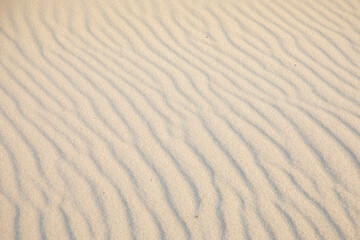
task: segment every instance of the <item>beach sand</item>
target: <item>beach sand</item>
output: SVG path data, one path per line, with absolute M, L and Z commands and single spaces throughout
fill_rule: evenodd
M 360 0 L 287 0 L 223 0 L 106 0 L 102 1 L 86 0 L 0 0 L 0 240 L 91 239 L 230 239 L 355 239 L 360 239 Z

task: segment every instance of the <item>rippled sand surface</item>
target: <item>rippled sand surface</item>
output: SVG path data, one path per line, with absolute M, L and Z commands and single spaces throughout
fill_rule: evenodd
M 219 239 L 360 239 L 360 0 L 310 0 L 299 1 L 259 0 L 102 0 L 0 0 L 0 240 L 91 239 L 202 239 L 206 240 Z

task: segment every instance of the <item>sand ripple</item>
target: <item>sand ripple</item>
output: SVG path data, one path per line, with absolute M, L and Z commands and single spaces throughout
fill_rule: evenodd
M 124 1 L 64 0 L 4 1 L 0 2 L 0 239 L 273 239 L 360 239 L 360 2 L 355 0 L 277 1 L 248 0 L 202 1 L 147 0 Z

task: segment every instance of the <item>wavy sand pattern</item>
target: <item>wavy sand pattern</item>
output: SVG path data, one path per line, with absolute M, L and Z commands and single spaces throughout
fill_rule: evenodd
M 115 1 L 73 0 L 58 1 L 52 0 L 0 0 L 0 239 L 250 239 L 360 239 L 360 0 L 261 1 L 257 0 L 226 1 L 154 0 Z

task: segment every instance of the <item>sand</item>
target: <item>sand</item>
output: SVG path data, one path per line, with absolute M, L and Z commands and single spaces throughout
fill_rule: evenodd
M 0 0 L 0 240 L 21 239 L 35 240 L 40 239 L 205 239 L 360 239 L 360 0 L 311 0 L 298 1 L 232 0 L 106 0 L 102 1 L 86 0 Z

